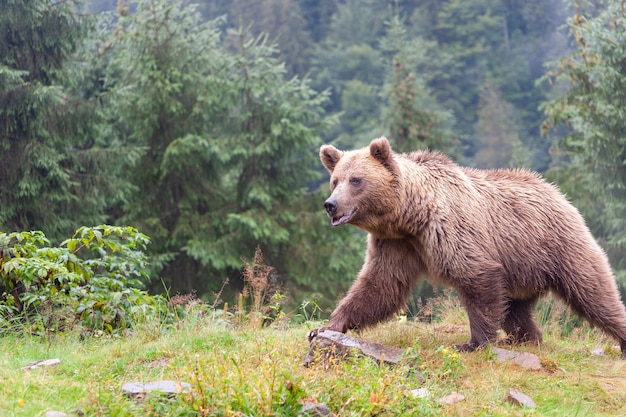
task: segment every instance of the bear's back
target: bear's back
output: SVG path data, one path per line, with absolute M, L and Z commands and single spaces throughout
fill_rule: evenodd
M 458 237 L 467 248 L 471 247 L 478 252 L 487 252 L 508 270 L 525 270 L 529 275 L 538 276 L 540 271 L 552 273 L 563 257 L 567 257 L 567 251 L 583 257 L 582 251 L 598 251 L 598 246 L 589 232 L 582 217 L 555 185 L 548 182 L 535 172 L 525 169 L 500 169 L 486 170 L 460 166 L 443 154 L 427 151 L 417 151 L 405 156 L 410 160 L 421 166 L 432 174 L 422 176 L 421 182 L 428 177 L 429 187 L 420 186 L 415 189 L 430 189 L 439 203 L 438 209 L 430 213 L 429 224 L 433 231 L 425 232 L 434 239 L 425 245 L 434 248 L 439 234 Z
M 449 166 L 452 165 L 456 165 L 449 157 L 441 153 L 435 151 L 423 150 L 419 150 L 410 153 L 406 155 L 407 158 L 416 163 L 425 165 L 429 165 L 437 164 Z

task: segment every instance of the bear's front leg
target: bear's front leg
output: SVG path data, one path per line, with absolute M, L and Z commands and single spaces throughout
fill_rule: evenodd
M 310 332 L 308 336 L 310 340 L 315 337 L 319 331 L 328 329 L 345 333 L 349 330 L 360 330 L 374 325 L 390 317 L 405 306 L 412 289 L 423 269 L 423 265 L 413 246 L 407 240 L 397 239 L 379 239 L 369 235 L 368 240 L 368 246 L 364 266 L 346 296 L 332 313 L 327 326 Z

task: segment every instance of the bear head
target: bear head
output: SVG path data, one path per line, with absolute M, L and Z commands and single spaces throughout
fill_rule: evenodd
M 331 195 L 325 202 L 325 208 L 334 227 L 347 223 L 352 224 L 374 234 L 390 220 L 385 218 L 397 205 L 398 188 L 397 181 L 399 172 L 397 163 L 390 145 L 386 138 L 382 137 L 372 141 L 368 147 L 352 151 L 341 151 L 331 145 L 323 145 L 320 149 L 320 157 L 321 161 L 331 175 L 330 180 Z

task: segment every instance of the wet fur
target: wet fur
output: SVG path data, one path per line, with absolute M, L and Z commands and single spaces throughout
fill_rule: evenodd
M 372 326 L 388 318 L 404 307 L 413 287 L 423 274 L 433 284 L 443 284 L 456 289 L 468 313 L 471 331 L 471 339 L 458 347 L 462 350 L 471 351 L 494 340 L 498 329 L 506 330 L 512 342 L 540 342 L 543 336 L 533 317 L 533 307 L 538 299 L 550 291 L 562 298 L 576 313 L 618 340 L 624 357 L 626 353 L 626 311 L 619 297 L 614 277 L 605 254 L 593 238 L 580 214 L 554 186 L 528 170 L 482 170 L 460 167 L 444 155 L 425 151 L 403 154 L 395 154 L 384 137 L 372 141 L 369 147 L 353 151 L 340 151 L 326 144 L 320 150 L 320 159 L 331 175 L 331 200 L 337 203 L 338 215 L 354 210 L 354 214 L 348 222 L 369 232 L 365 263 L 350 290 L 331 315 L 327 328 L 343 332 Z

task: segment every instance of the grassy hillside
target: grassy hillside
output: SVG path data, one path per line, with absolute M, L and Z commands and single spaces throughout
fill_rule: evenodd
M 560 321 L 552 318 L 543 326 L 545 343 L 539 347 L 527 346 L 513 348 L 534 353 L 541 358 L 544 370 L 530 371 L 513 364 L 496 362 L 488 349 L 469 354 L 458 354 L 448 346 L 465 341 L 469 334 L 466 316 L 456 304 L 447 300 L 442 319 L 429 324 L 404 320 L 389 322 L 362 334 L 363 339 L 410 349 L 406 362 L 396 367 L 381 366 L 368 359 L 356 359 L 327 366 L 304 367 L 301 362 L 308 349 L 306 332 L 320 323 L 290 324 L 276 321 L 273 326 L 261 328 L 252 320 L 216 319 L 203 308 L 197 308 L 171 327 L 151 322 L 123 338 L 85 337 L 72 333 L 44 338 L 19 334 L 0 337 L 0 416 L 42 416 L 46 410 L 62 411 L 70 415 L 103 416 L 296 416 L 305 400 L 326 404 L 337 416 L 397 416 L 401 415 L 464 416 L 607 416 L 626 415 L 626 361 L 621 360 L 613 342 L 589 327 L 576 328 L 568 337 L 561 337 Z M 149 397 L 141 401 L 128 399 L 121 391 L 122 384 L 132 381 L 151 381 L 167 379 L 191 383 L 193 390 L 174 399 Z M 538 408 L 526 409 L 502 401 L 509 388 L 516 388 L 534 399 Z M 34 360 L 60 358 L 60 365 L 26 371 L 20 369 Z M 454 391 L 465 396 L 465 400 L 452 405 L 441 405 L 435 400 Z M 431 393 L 427 399 L 415 398 L 410 391 L 424 387 Z M 592 356 L 589 351 L 600 346 L 608 352 L 605 356 Z

